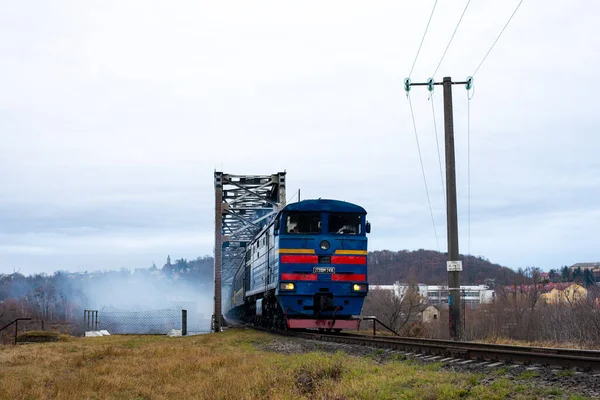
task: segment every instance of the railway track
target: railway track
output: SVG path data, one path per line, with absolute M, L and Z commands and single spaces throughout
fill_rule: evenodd
M 391 349 L 405 352 L 430 361 L 437 361 L 455 363 L 486 362 L 489 366 L 507 364 L 521 364 L 527 366 L 557 367 L 578 369 L 584 371 L 600 371 L 600 351 L 554 348 L 531 347 L 445 340 L 388 336 L 379 336 L 345 333 L 335 334 L 320 332 L 298 331 L 275 331 L 267 329 L 253 327 L 260 330 L 282 335 L 298 337 L 313 340 Z

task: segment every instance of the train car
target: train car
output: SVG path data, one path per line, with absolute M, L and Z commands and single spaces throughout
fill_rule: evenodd
M 366 220 L 366 210 L 360 206 L 343 201 L 319 199 L 302 201 L 285 206 L 271 222 L 260 231 L 246 249 L 246 256 L 236 272 L 230 292 L 232 309 L 226 314 L 230 317 L 248 321 L 258 325 L 282 329 L 306 329 L 314 328 L 338 331 L 342 329 L 358 329 L 359 323 L 358 317 L 368 290 L 367 261 L 367 235 L 370 231 L 370 225 Z

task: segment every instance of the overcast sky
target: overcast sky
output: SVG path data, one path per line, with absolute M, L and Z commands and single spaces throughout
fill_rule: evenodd
M 407 98 L 403 89 L 434 1 L 328 1 L 216 2 L 81 1 L 25 2 L 0 0 L 0 273 L 132 268 L 163 264 L 168 253 L 173 259 L 212 255 L 214 220 L 213 170 L 239 174 L 268 174 L 287 169 L 289 195 L 301 187 L 303 198 L 336 198 L 364 205 L 373 226 L 369 249 L 438 249 L 430 217 Z M 464 86 L 454 86 L 454 102 L 461 253 L 480 255 L 512 268 L 537 266 L 547 270 L 577 262 L 600 261 L 600 121 L 596 88 L 600 58 L 600 5 L 593 1 L 528 1 L 524 3 L 475 77 L 475 92 L 471 104 L 471 241 L 467 233 L 467 96 Z M 519 1 L 472 1 L 435 79 L 463 80 L 474 72 Z M 414 87 L 411 95 L 441 251 L 446 251 L 445 209 L 430 102 L 426 88 Z M 414 83 L 431 77 L 467 1 L 440 0 L 412 76 Z M 442 88 L 433 93 L 440 142 L 443 138 Z

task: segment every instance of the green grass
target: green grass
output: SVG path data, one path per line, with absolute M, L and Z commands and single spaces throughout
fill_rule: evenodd
M 551 396 L 562 396 L 563 392 L 563 391 L 557 388 L 553 388 L 551 389 L 547 389 L 545 392 L 546 395 Z
M 535 378 L 540 376 L 540 373 L 536 371 L 532 371 L 529 370 L 525 371 L 524 371 L 518 376 L 522 379 L 530 379 Z
M 570 369 L 566 369 L 568 370 L 563 370 L 556 373 L 557 376 L 563 377 L 567 377 L 574 376 L 576 372 Z
M 502 375 L 502 376 L 507 374 L 508 372 L 508 367 L 501 367 L 503 368 L 499 368 L 494 371 L 494 374 L 498 375 Z

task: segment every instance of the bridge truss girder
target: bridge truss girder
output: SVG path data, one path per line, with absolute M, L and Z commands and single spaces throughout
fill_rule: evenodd
M 215 262 L 214 266 L 215 286 L 215 309 L 213 317 L 213 330 L 218 333 L 221 329 L 221 319 L 214 317 L 222 315 L 222 288 L 232 284 L 233 278 L 245 255 L 245 247 L 263 227 L 268 224 L 277 213 L 286 203 L 286 188 L 285 181 L 286 171 L 270 175 L 234 175 L 215 171 Z

